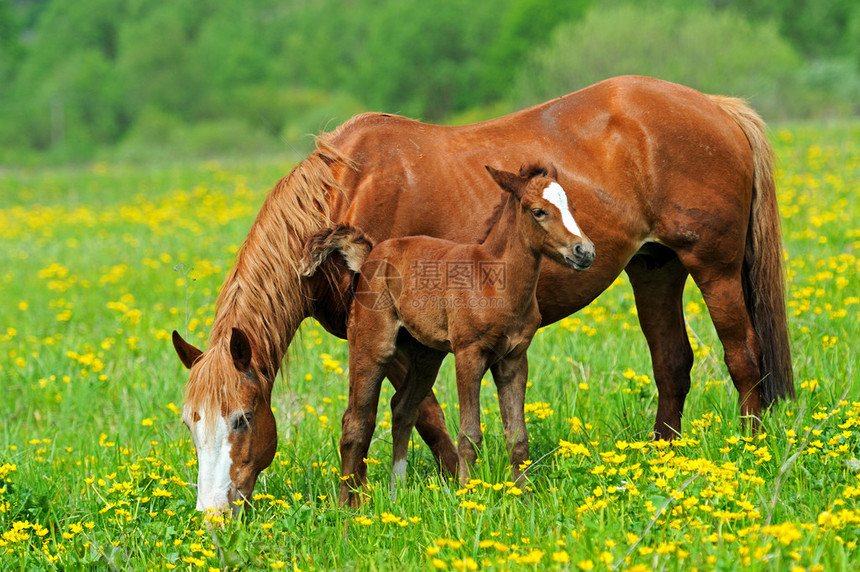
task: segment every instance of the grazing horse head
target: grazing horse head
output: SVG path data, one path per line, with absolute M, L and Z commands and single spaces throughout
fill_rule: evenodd
M 514 195 L 520 202 L 523 214 L 523 231 L 529 244 L 546 256 L 564 266 L 579 271 L 588 269 L 594 260 L 595 249 L 591 240 L 586 237 L 574 219 L 571 209 L 571 202 L 564 190 L 558 182 L 556 169 L 551 165 L 547 168 L 535 166 L 522 167 L 519 174 L 496 170 L 489 166 L 485 167 L 498 185 L 504 190 Z
M 197 510 L 224 511 L 230 508 L 236 515 L 243 503 L 250 499 L 260 472 L 270 464 L 276 451 L 277 437 L 275 421 L 270 404 L 270 391 L 266 390 L 268 372 L 255 365 L 254 350 L 249 339 L 243 331 L 233 328 L 229 340 L 225 337 L 213 343 L 205 353 L 184 340 L 177 332 L 173 331 L 173 343 L 180 360 L 191 371 L 183 414 L 183 421 L 190 431 L 196 448 L 198 464 Z

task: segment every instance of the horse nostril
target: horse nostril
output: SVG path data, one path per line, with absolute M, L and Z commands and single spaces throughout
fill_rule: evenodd
M 568 259 L 575 262 L 574 266 L 576 266 L 578 270 L 584 270 L 590 267 L 595 255 L 593 244 L 580 242 L 573 246 L 572 251 L 572 256 Z

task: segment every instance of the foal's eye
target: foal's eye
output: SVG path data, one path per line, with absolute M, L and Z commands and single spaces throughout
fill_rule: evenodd
M 535 208 L 531 211 L 534 217 L 539 219 L 544 217 L 548 214 L 547 213 L 546 211 L 540 208 Z
M 252 413 L 245 413 L 237 416 L 233 421 L 231 425 L 231 430 L 235 432 L 242 432 L 248 429 L 250 425 L 252 418 Z

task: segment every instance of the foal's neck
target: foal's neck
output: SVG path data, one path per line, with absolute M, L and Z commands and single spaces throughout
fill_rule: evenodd
M 513 195 L 509 195 L 497 220 L 490 229 L 482 244 L 486 251 L 496 257 L 502 258 L 514 253 L 520 255 L 523 250 L 533 250 L 526 239 L 522 227 L 520 202 Z M 538 255 L 536 250 L 533 255 Z
M 514 279 L 514 283 L 523 284 L 531 288 L 536 283 L 542 256 L 539 250 L 532 245 L 527 238 L 522 225 L 526 223 L 522 218 L 522 208 L 519 200 L 510 194 L 499 218 L 490 230 L 486 238 L 480 246 L 486 253 L 495 258 L 505 262 L 508 267 L 507 275 Z

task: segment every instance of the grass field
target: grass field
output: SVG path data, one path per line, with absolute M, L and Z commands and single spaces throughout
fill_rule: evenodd
M 532 457 L 529 487 L 508 482 L 501 425 L 491 382 L 484 389 L 485 446 L 473 481 L 465 488 L 437 473 L 427 447 L 415 436 L 408 478 L 393 501 L 388 491 L 390 445 L 386 387 L 368 467 L 373 499 L 357 512 L 337 508 L 339 422 L 347 396 L 346 345 L 307 321 L 292 347 L 286 375 L 275 387 L 273 406 L 279 423 L 279 452 L 257 485 L 254 509 L 211 530 L 195 510 L 196 455 L 178 414 L 187 375 L 173 351 L 168 333 L 175 328 L 202 347 L 213 316 L 214 297 L 269 187 L 292 165 L 275 161 L 191 164 L 148 169 L 106 164 L 64 169 L 0 172 L 0 519 L 0 569 L 329 569 L 411 569 L 734 570 L 851 570 L 860 559 L 860 392 L 857 381 L 860 295 L 860 125 L 847 127 L 781 128 L 770 134 L 779 156 L 778 179 L 789 281 L 788 304 L 798 399 L 772 409 L 756 437 L 741 433 L 735 393 L 722 362 L 722 352 L 697 289 L 689 284 L 684 305 L 697 358 L 684 423 L 685 437 L 670 444 L 649 441 L 657 401 L 647 348 L 639 329 L 630 289 L 623 276 L 589 308 L 539 332 L 530 352 L 531 384 L 527 398 Z M 435 389 L 456 434 L 457 410 L 452 363 L 446 361 Z

